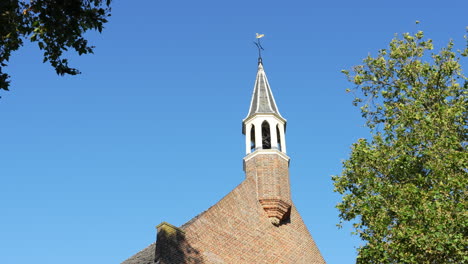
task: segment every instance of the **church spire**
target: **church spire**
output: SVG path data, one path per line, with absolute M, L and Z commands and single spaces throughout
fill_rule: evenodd
M 274 114 L 283 119 L 279 112 L 272 92 L 263 66 L 262 60 L 260 57 L 259 60 L 257 74 L 255 83 L 251 102 L 248 114 L 246 118 L 247 119 L 253 115 L 261 113 L 263 114 L 267 113 Z
M 253 178 L 256 182 L 257 191 L 256 195 L 258 200 L 272 224 L 279 225 L 290 217 L 292 203 L 290 194 L 289 173 L 289 158 L 286 154 L 286 146 L 285 135 L 286 121 L 279 112 L 264 70 L 261 57 L 259 57 L 258 68 L 252 98 L 247 116 L 243 121 L 243 134 L 245 135 L 246 155 L 244 158 L 244 169 L 247 178 Z M 261 46 L 257 45 L 260 51 Z

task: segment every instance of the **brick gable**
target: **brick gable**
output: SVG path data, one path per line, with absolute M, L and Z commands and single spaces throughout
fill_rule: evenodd
M 208 264 L 257 263 L 312 264 L 325 262 L 299 214 L 294 205 L 292 205 L 289 218 L 278 226 L 272 225 L 265 210 L 257 199 L 257 189 L 256 182 L 253 177 L 249 177 L 216 204 L 178 229 L 178 236 L 161 239 L 160 231 L 158 235 L 157 247 L 170 247 L 170 258 L 157 250 L 153 244 L 122 263 L 124 264 L 139 264 L 154 263 L 155 258 L 161 264 L 204 263 Z

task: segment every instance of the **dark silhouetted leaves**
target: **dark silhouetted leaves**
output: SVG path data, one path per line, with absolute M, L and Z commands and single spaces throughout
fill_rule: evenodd
M 104 25 L 107 21 L 107 17 L 110 16 L 110 6 L 111 0 L 69 0 L 65 1 L 59 0 L 33 0 L 29 1 L 13 0 L 2 0 L 0 3 L 0 89 L 8 90 L 9 84 L 9 76 L 3 71 L 12 52 L 17 50 L 23 45 L 23 41 L 37 42 L 40 49 L 43 50 L 44 62 L 49 62 L 59 75 L 69 74 L 76 75 L 79 71 L 69 66 L 67 59 L 63 58 L 63 52 L 72 49 L 80 55 L 84 54 L 93 53 L 93 47 L 88 45 L 88 41 L 83 36 L 86 31 L 93 30 L 102 31 Z

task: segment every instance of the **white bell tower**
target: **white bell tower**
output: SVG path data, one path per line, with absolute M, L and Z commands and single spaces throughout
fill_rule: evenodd
M 262 60 L 259 58 L 258 69 L 248 116 L 243 121 L 243 133 L 246 137 L 246 153 L 247 155 L 259 149 L 276 149 L 286 154 L 286 145 L 285 136 L 286 120 L 280 115 L 264 70 Z

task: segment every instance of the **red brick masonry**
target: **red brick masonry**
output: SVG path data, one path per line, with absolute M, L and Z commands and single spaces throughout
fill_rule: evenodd
M 122 263 L 125 264 L 147 264 L 151 263 L 168 264 L 196 263 L 223 264 L 252 264 L 261 263 L 306 264 L 325 263 L 315 243 L 294 205 L 291 203 L 290 213 L 288 218 L 284 220 L 277 226 L 271 223 L 268 215 L 257 198 L 257 183 L 255 177 L 250 177 L 248 166 L 246 166 L 247 178 L 231 192 L 220 201 L 209 209 L 179 228 L 168 228 L 158 232 L 157 250 L 154 243 Z
M 288 219 L 290 210 L 292 204 L 290 194 L 289 171 L 289 159 L 285 154 L 281 155 L 279 151 L 270 150 L 262 153 L 262 149 L 246 157 L 244 163 L 244 167 L 247 178 L 252 177 L 257 181 L 257 196 L 260 203 L 263 207 L 272 223 L 276 225 L 280 224 L 283 221 Z

